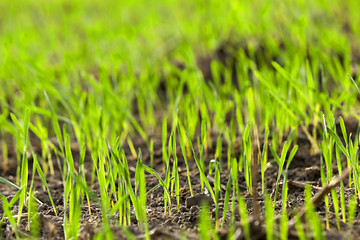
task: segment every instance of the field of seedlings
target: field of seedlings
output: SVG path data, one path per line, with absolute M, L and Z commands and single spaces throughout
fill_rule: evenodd
M 2 0 L 0 7 L 0 239 L 210 239 L 219 240 L 282 239 L 360 239 L 360 167 L 359 163 L 360 75 L 360 3 L 355 0 L 260 0 L 256 1 L 224 0 L 103 1 L 99 0 Z

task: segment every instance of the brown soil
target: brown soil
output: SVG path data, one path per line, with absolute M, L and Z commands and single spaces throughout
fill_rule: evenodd
M 180 180 L 180 211 L 177 211 L 175 196 L 172 200 L 173 205 L 172 214 L 164 213 L 163 189 L 159 188 L 150 193 L 147 198 L 147 208 L 150 233 L 153 239 L 179 239 L 183 234 L 189 239 L 197 239 L 197 223 L 200 210 L 199 201 L 192 201 L 188 185 L 185 165 L 180 151 L 178 151 Z M 304 203 L 304 190 L 301 183 L 309 183 L 313 188 L 313 193 L 321 191 L 320 178 L 320 154 L 310 155 L 310 143 L 299 130 L 298 141 L 299 148 L 289 170 L 289 184 L 288 203 L 289 213 L 293 209 L 299 209 Z M 63 239 L 63 185 L 59 170 L 55 167 L 55 175 L 48 175 L 47 180 L 56 208 L 58 215 L 56 216 L 53 210 L 47 193 L 44 189 L 39 177 L 35 176 L 35 182 L 36 196 L 43 204 L 38 207 L 41 227 L 40 238 L 45 239 Z M 240 172 L 238 178 L 240 191 L 245 199 L 250 216 L 251 235 L 253 239 L 266 239 L 262 218 L 264 214 L 264 202 L 261 190 L 261 176 L 258 170 L 256 190 L 256 199 L 247 193 L 244 174 Z M 90 216 L 87 205 L 82 206 L 81 226 L 79 239 L 90 239 L 102 228 L 101 211 L 98 205 L 92 201 Z M 341 222 L 341 229 L 337 230 L 335 215 L 330 213 L 330 228 L 325 230 L 326 239 L 346 239 L 349 235 L 351 239 L 360 239 L 360 213 L 358 204 L 354 226 L 350 231 L 346 224 Z M 12 182 L 16 182 L 16 155 L 10 147 L 8 154 L 10 160 L 6 170 L 1 164 L 0 168 L 1 176 Z M 275 188 L 278 171 L 278 166 L 274 162 L 266 172 L 266 191 L 271 194 Z M 154 135 L 154 169 L 162 173 L 161 139 Z M 201 193 L 198 171 L 194 160 L 190 160 L 191 178 L 194 194 Z M 139 239 L 144 237 L 143 229 L 138 225 L 134 213 L 131 217 L 132 223 L 127 229 Z M 5 239 L 15 239 L 14 230 L 6 219 L 1 227 L 1 236 Z M 111 224 L 115 239 L 126 239 L 124 231 L 117 226 L 117 217 L 115 213 L 111 218 Z M 150 166 L 150 154 L 143 141 L 133 141 L 135 146 L 142 149 L 144 164 Z M 17 191 L 5 184 L 0 184 L 0 191 L 9 201 Z M 29 236 L 27 216 L 21 219 L 20 227 L 17 231 L 21 237 Z M 229 174 L 225 157 L 222 162 L 221 183 L 226 186 Z M 154 176 L 146 174 L 146 185 L 148 190 L 157 185 L 158 181 Z M 323 202 L 315 209 L 325 225 L 325 205 Z M 125 150 L 130 166 L 135 167 L 136 161 L 126 145 Z M 205 159 L 207 163 L 214 155 L 215 141 L 213 141 Z M 358 125 L 356 120 L 349 118 L 346 122 L 350 129 L 356 131 Z M 345 192 L 346 203 L 354 190 L 348 186 L 346 178 L 344 182 L 346 187 Z M 238 239 L 244 238 L 241 231 L 240 216 L 236 214 L 238 233 Z M 75 161 L 79 158 L 79 148 L 73 143 L 72 148 Z M 276 205 L 276 215 L 281 213 L 281 192 Z M 220 239 L 226 239 L 227 233 L 227 226 L 219 231 Z M 289 232 L 289 239 L 297 239 L 297 232 L 293 227 Z M 215 212 L 215 206 L 210 204 L 210 215 L 214 220 Z M 220 199 L 219 217 L 223 215 L 223 199 Z M 238 158 L 240 146 L 236 146 L 232 155 Z M 260 208 L 260 215 L 256 216 L 253 209 L 257 204 Z M 98 187 L 96 183 L 91 189 L 100 197 Z M 35 150 L 39 150 L 35 138 L 31 141 Z M 226 156 L 226 141 L 223 141 L 223 157 Z M 17 204 L 14 205 L 13 213 L 17 213 Z M 330 199 L 330 210 L 333 214 L 333 206 Z M 32 162 L 30 158 L 29 169 L 32 169 Z M 86 161 L 91 162 L 90 158 L 87 154 Z M 337 169 L 334 165 L 334 174 L 337 174 Z M 227 215 L 226 223 L 231 219 Z M 0 217 L 4 211 L 0 209 Z M 272 156 L 269 152 L 270 162 Z M 92 167 L 90 163 L 85 165 Z M 24 209 L 25 214 L 28 209 Z

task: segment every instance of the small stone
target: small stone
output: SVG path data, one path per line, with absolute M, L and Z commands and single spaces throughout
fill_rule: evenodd
M 178 223 L 179 219 L 179 217 L 175 217 L 173 220 L 174 223 Z
M 192 206 L 191 205 L 190 212 L 193 214 L 198 213 L 200 210 L 200 208 L 196 205 Z
M 213 202 L 212 198 L 207 195 L 203 193 L 198 193 L 194 195 L 187 198 L 186 199 L 186 206 L 187 208 L 191 208 L 192 206 L 196 206 L 200 207 L 202 203 L 203 204 L 209 204 L 209 205 L 213 204 Z

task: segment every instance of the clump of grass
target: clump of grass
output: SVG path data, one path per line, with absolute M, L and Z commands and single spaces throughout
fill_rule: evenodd
M 284 209 L 286 205 L 287 195 L 287 175 L 288 169 L 297 151 L 298 147 L 297 145 L 294 146 L 289 155 L 287 159 L 286 158 L 288 151 L 290 147 L 294 132 L 294 130 L 289 136 L 287 141 L 285 142 L 281 153 L 281 157 L 278 156 L 275 149 L 274 148 L 271 144 L 270 149 L 275 159 L 275 160 L 279 167 L 278 175 L 277 179 L 276 184 L 274 199 L 274 206 L 276 204 L 280 180 L 282 174 L 284 179 L 283 184 L 283 192 L 282 197 L 283 195 L 283 200 L 282 204 Z M 285 169 L 283 173 L 283 168 L 286 160 L 287 160 L 287 162 Z

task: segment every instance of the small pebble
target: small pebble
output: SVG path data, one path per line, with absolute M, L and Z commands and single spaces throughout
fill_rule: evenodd
M 198 206 L 195 205 L 190 208 L 190 212 L 193 214 L 198 213 L 200 210 Z
M 207 195 L 203 193 L 198 193 L 194 195 L 187 198 L 186 199 L 186 206 L 187 208 L 191 208 L 193 206 L 201 206 L 201 204 L 209 204 L 209 205 L 213 204 L 213 202 L 212 198 Z
M 179 217 L 175 217 L 173 220 L 174 223 L 178 223 L 179 221 Z

